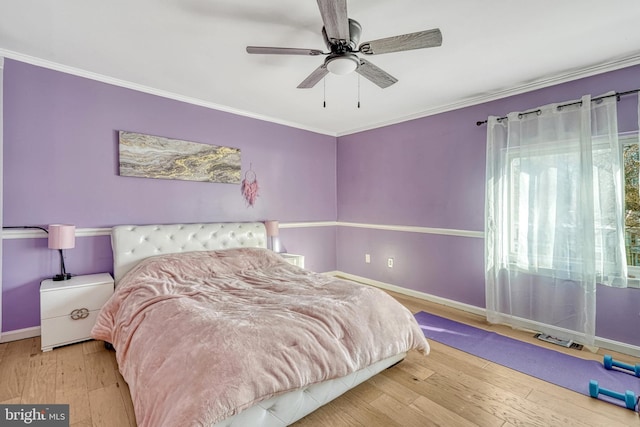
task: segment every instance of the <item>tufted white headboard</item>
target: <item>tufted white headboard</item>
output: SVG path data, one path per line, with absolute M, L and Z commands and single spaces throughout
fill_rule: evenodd
M 267 239 L 265 225 L 261 222 L 248 222 L 244 223 L 210 223 L 188 224 L 148 225 L 139 226 L 131 225 L 114 226 L 112 230 L 112 244 L 114 263 L 114 278 L 116 283 L 132 268 L 140 261 L 151 256 L 180 252 L 203 251 L 242 247 L 266 247 Z

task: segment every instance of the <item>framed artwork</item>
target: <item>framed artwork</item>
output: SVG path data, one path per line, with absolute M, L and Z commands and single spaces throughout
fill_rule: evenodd
M 167 179 L 240 184 L 241 180 L 241 154 L 240 149 L 193 142 L 124 131 L 119 131 L 119 176 Z

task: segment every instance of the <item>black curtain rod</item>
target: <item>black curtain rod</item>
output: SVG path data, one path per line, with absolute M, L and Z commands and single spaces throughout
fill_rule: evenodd
M 628 91 L 606 95 L 594 98 L 590 101 L 595 102 L 603 99 L 616 96 L 618 101 L 623 96 L 640 92 L 640 89 L 636 89 Z M 578 105 L 582 103 L 582 101 L 577 101 L 569 103 L 558 105 L 557 109 L 561 109 L 565 107 L 574 105 Z M 529 114 L 540 114 L 541 110 L 539 109 L 528 111 L 528 112 L 519 113 L 519 118 Z M 487 123 L 488 119 L 483 121 L 477 121 L 475 125 L 480 126 Z M 509 117 L 505 116 L 497 119 L 499 121 L 507 119 Z

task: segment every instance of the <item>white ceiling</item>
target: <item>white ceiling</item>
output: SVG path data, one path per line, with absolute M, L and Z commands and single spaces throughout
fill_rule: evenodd
M 0 7 L 0 55 L 210 107 L 332 135 L 342 135 L 439 112 L 610 69 L 640 63 L 640 3 L 636 0 L 484 0 L 348 0 L 348 15 L 363 26 L 360 42 L 440 27 L 444 39 L 441 47 L 366 57 L 400 81 L 383 90 L 355 73 L 345 76 L 330 75 L 311 89 L 296 89 L 297 85 L 322 63 L 324 57 L 300 56 L 248 55 L 245 50 L 246 45 L 309 48 L 327 51 L 321 35 L 322 20 L 315 0 L 2 0 Z M 361 108 L 357 108 L 359 84 Z

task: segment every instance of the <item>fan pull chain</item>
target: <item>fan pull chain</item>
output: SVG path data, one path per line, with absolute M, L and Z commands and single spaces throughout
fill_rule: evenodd
M 358 90 L 357 95 L 357 107 L 359 110 L 360 106 L 360 74 L 358 74 L 357 79 L 358 77 L 358 82 L 357 86 Z
M 324 77 L 323 80 L 323 108 L 326 108 L 326 77 Z

